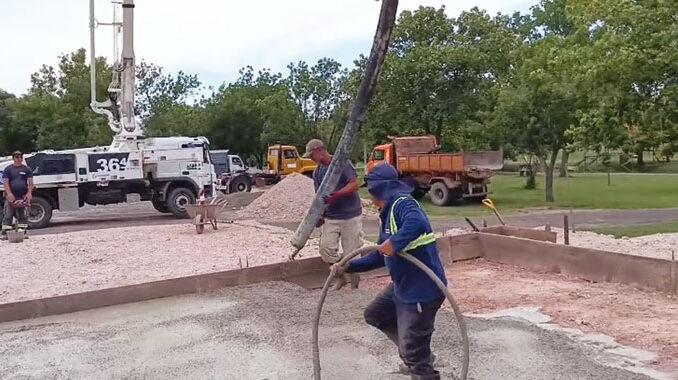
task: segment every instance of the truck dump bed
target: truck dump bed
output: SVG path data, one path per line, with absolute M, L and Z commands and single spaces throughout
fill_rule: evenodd
M 438 174 L 457 172 L 480 171 L 495 171 L 503 168 L 503 153 L 500 151 L 483 151 L 481 152 L 471 152 L 443 154 L 398 154 L 397 159 L 397 168 L 403 173 L 411 174 L 424 173 L 440 173 Z

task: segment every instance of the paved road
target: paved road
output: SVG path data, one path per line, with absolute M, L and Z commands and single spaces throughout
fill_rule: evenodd
M 148 202 L 142 202 L 135 204 L 127 204 L 103 206 L 86 208 L 75 212 L 55 212 L 52 225 L 45 229 L 31 231 L 34 235 L 131 226 L 173 224 L 187 223 L 187 220 L 178 220 L 169 215 L 157 213 Z M 575 210 L 570 218 L 576 227 L 617 226 L 636 225 L 678 221 L 678 207 L 669 209 L 609 210 Z M 548 223 L 554 226 L 562 226 L 563 216 L 570 213 L 566 211 L 540 211 L 527 214 L 517 214 L 504 217 L 507 223 L 514 225 L 529 227 L 541 226 Z M 469 227 L 462 218 L 455 217 L 448 219 L 434 219 L 434 226 L 437 231 L 458 227 Z M 366 234 L 376 234 L 378 229 L 378 220 L 369 218 L 364 221 Z M 273 223 L 292 229 L 296 228 L 297 223 Z M 488 215 L 487 219 L 489 224 L 497 224 L 496 219 Z M 475 221 L 477 225 L 481 225 L 481 219 L 476 217 Z

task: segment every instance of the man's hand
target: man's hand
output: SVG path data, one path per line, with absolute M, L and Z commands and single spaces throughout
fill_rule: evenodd
M 320 218 L 316 224 L 316 228 L 319 228 L 324 225 L 325 221 L 324 218 Z
M 393 245 L 389 239 L 380 244 L 378 250 L 382 255 L 387 256 L 394 256 L 395 254 L 394 248 Z
M 32 195 L 29 193 L 23 198 L 24 202 L 27 206 L 30 205 L 32 199 Z
M 335 203 L 341 198 L 343 197 L 343 194 L 339 192 L 335 192 L 324 198 L 324 200 L 326 204 L 331 205 Z
M 347 265 L 341 265 L 338 263 L 334 263 L 330 268 L 330 273 L 331 273 L 333 277 L 339 277 L 343 275 L 346 271 L 347 269 Z

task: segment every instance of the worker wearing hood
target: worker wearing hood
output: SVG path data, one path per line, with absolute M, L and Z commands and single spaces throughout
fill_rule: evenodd
M 343 268 L 336 264 L 331 269 L 336 274 L 364 272 L 386 266 L 393 282 L 377 296 L 364 312 L 366 322 L 384 332 L 398 347 L 399 353 L 404 363 L 400 370 L 411 375 L 413 379 L 440 379 L 439 373 L 433 369 L 434 356 L 431 352 L 430 345 L 436 313 L 445 299 L 443 293 L 431 279 L 421 270 L 395 253 L 400 252 L 408 252 L 425 264 L 446 284 L 446 279 L 429 219 L 417 201 L 410 195 L 414 188 L 399 180 L 397 170 L 391 165 L 383 164 L 376 167 L 365 178 L 368 190 L 376 206 L 380 208 L 381 225 L 379 239 L 379 251 L 353 261 Z

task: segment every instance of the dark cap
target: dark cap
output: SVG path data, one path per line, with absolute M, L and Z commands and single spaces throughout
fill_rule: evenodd
M 12 153 L 12 157 L 16 157 L 23 156 L 23 153 L 21 151 L 17 150 Z

